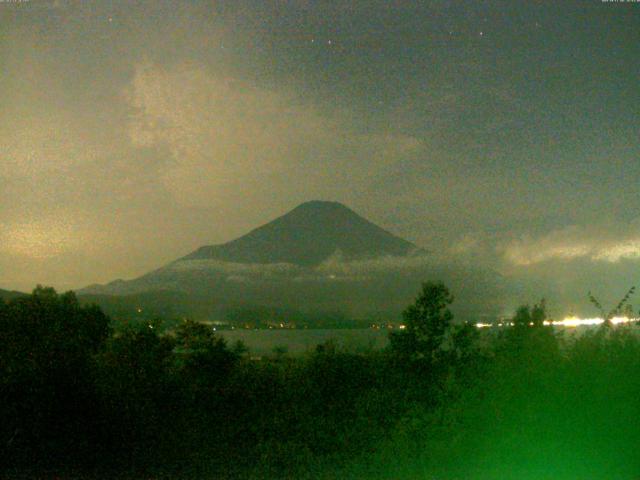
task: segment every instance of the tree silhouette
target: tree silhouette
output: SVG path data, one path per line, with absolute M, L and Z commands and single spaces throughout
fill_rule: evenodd
M 0 306 L 0 442 L 8 442 L 12 448 L 8 453 L 15 462 L 27 460 L 36 452 L 60 459 L 74 455 L 81 458 L 87 455 L 89 440 L 93 434 L 93 424 L 97 401 L 93 388 L 94 354 L 101 350 L 110 332 L 109 319 L 98 307 L 81 305 L 72 291 L 59 296 L 53 288 L 38 286 L 31 295 L 20 297 Z
M 632 286 L 621 299 L 615 307 L 608 312 L 605 312 L 605 310 L 601 304 L 593 294 L 589 290 L 588 297 L 593 306 L 598 309 L 604 321 L 604 326 L 607 327 L 611 325 L 611 319 L 624 313 L 628 316 L 633 315 L 633 310 L 629 302 L 631 297 L 635 292 L 635 286 Z
M 499 349 L 506 354 L 512 360 L 520 363 L 527 364 L 535 356 L 537 360 L 552 363 L 557 360 L 559 353 L 559 344 L 552 325 L 544 325 L 548 317 L 546 303 L 543 298 L 538 304 L 519 306 L 511 320 L 512 325 L 501 332 L 500 338 L 502 343 Z
M 391 349 L 403 356 L 408 356 L 418 359 L 435 360 L 442 345 L 447 332 L 453 319 L 453 315 L 448 307 L 453 301 L 453 297 L 445 285 L 441 282 L 425 282 L 415 302 L 404 310 L 402 314 L 405 329 L 399 332 L 394 332 L 390 335 Z
M 540 302 L 532 307 L 528 305 L 523 305 L 518 308 L 512 320 L 513 326 L 517 329 L 525 329 L 531 327 L 541 327 L 544 325 L 544 321 L 547 317 L 546 302 L 543 298 Z

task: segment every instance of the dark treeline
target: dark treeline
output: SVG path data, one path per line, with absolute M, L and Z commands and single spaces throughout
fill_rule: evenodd
M 113 330 L 108 317 L 97 307 L 81 306 L 71 292 L 59 296 L 52 288 L 37 288 L 32 295 L 0 303 L 0 477 L 117 478 L 210 478 L 275 479 L 279 478 L 410 479 L 631 479 L 640 474 L 640 341 L 630 327 L 609 325 L 569 338 L 544 325 L 546 314 L 543 303 L 517 310 L 512 327 L 481 332 L 470 325 L 454 322 L 449 307 L 453 299 L 443 284 L 425 283 L 416 301 L 402 313 L 406 329 L 391 336 L 388 350 L 363 354 L 344 353 L 330 343 L 319 345 L 314 353 L 296 358 L 282 354 L 254 362 L 241 345 L 229 346 L 207 326 L 186 320 L 169 334 L 146 324 Z

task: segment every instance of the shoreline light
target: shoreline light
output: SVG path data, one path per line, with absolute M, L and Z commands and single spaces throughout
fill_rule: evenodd
M 571 316 L 561 320 L 555 321 L 547 320 L 543 322 L 545 326 L 556 326 L 572 328 L 583 326 L 595 326 L 603 324 L 605 320 L 599 317 L 589 318 L 582 318 Z M 637 322 L 640 318 L 631 318 L 624 316 L 618 316 L 610 319 L 611 324 L 616 325 Z M 507 321 L 493 324 L 491 323 L 477 323 L 474 325 L 478 328 L 485 328 L 497 326 L 499 327 L 508 326 L 513 326 L 512 322 Z

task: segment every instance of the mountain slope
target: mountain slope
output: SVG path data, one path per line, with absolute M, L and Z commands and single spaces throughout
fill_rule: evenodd
M 286 214 L 260 227 L 237 239 L 221 245 L 205 246 L 186 256 L 181 260 L 212 259 L 226 262 L 259 264 L 286 263 L 302 266 L 316 266 L 337 252 L 344 260 L 356 260 L 377 258 L 387 256 L 405 256 L 420 251 L 415 245 L 392 234 L 363 218 L 347 207 L 337 202 L 313 201 L 301 204 Z
M 26 294 L 21 292 L 15 291 L 9 291 L 0 289 L 0 299 L 5 300 L 3 301 L 7 301 L 20 297 L 28 295 Z
M 132 280 L 117 280 L 105 285 L 93 285 L 77 292 L 107 308 L 110 314 L 127 316 L 122 312 L 144 312 L 164 315 L 189 316 L 200 319 L 222 319 L 237 310 L 283 309 L 315 318 L 338 312 L 353 318 L 379 317 L 395 318 L 404 307 L 413 301 L 420 282 L 430 279 L 445 281 L 457 295 L 459 306 L 471 315 L 484 314 L 487 299 L 499 298 L 494 294 L 495 276 L 456 265 L 443 265 L 414 245 L 380 228 L 339 203 L 314 201 L 301 204 L 286 214 L 229 243 L 203 247 L 186 256 Z

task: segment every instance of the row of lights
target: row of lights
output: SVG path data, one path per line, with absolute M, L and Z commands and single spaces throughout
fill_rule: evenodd
M 603 324 L 606 321 L 602 318 L 587 318 L 583 319 L 576 317 L 569 317 L 558 321 L 546 320 L 543 322 L 545 326 L 555 326 L 568 327 L 572 328 L 582 326 L 595 326 Z M 610 318 L 610 323 L 614 325 L 630 323 L 638 321 L 638 318 L 630 318 L 621 316 Z M 514 326 L 513 322 L 502 322 L 497 324 L 485 323 L 477 323 L 474 325 L 478 328 L 486 328 L 496 326 L 500 327 L 507 326 Z M 532 322 L 529 326 L 533 326 Z

